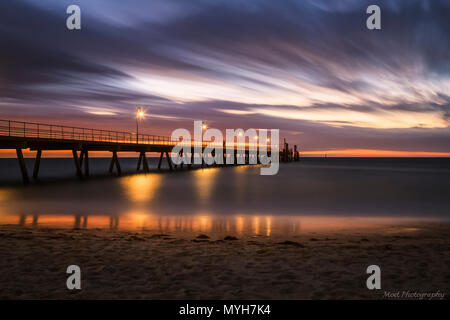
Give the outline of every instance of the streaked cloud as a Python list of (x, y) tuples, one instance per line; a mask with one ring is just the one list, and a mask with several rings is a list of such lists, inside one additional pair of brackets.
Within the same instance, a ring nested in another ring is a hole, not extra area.
[(114, 116), (118, 114), (119, 112), (116, 110), (104, 108), (90, 107), (84, 106), (79, 107), (86, 112), (91, 114), (98, 115)]
[[(5, 115), (43, 119), (69, 116), (75, 120), (86, 121), (92, 117), (94, 123), (112, 124), (123, 125), (137, 106), (147, 106), (149, 117), (166, 121), (163, 125), (152, 121), (152, 130), (163, 130), (194, 119), (204, 119), (219, 127), (231, 125), (281, 128), (300, 144), (322, 149), (335, 145), (356, 149), (365, 142), (369, 148), (413, 148), (408, 139), (415, 139), (417, 149), (433, 152), (450, 150), (450, 37), (450, 2), (443, 0), (388, 0), (380, 1), (352, 0), (340, 1), (310, 0), (190, 0), (121, 1), (117, 0), (77, 1), (82, 9), (82, 32), (70, 32), (65, 29), (65, 9), (72, 1), (7, 1), (0, 2), (0, 107)], [(372, 32), (365, 29), (365, 7), (376, 2), (382, 9), (382, 31)]]

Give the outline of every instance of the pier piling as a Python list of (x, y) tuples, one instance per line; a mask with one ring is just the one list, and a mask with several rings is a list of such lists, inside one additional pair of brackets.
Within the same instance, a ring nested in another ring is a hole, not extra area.
[(38, 175), (39, 171), (41, 158), (42, 152), (42, 150), (40, 149), (38, 149), (37, 152), (34, 165), (33, 176), (33, 180), (37, 180), (38, 179)]
[(75, 149), (73, 149), (72, 152), (75, 164), (76, 171), (76, 175), (78, 178), (82, 178), (82, 174), (80, 162), (78, 158), (77, 150)]
[(22, 149), (18, 148), (17, 147), (16, 152), (17, 156), (21, 172), (24, 184), (28, 184), (29, 183), (29, 179), (27, 170), (23, 155)]

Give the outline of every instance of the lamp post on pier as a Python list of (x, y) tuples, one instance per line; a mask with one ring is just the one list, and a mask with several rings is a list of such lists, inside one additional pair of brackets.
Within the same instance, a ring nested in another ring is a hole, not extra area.
[(139, 141), (139, 120), (143, 119), (145, 115), (143, 110), (141, 109), (143, 108), (139, 108), (137, 109), (136, 120), (136, 142), (138, 145)]

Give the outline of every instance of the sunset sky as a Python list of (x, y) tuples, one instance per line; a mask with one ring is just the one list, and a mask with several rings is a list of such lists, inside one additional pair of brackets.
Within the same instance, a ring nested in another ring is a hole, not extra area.
[[(311, 154), (348, 152), (354, 155), (372, 155), (383, 150), (401, 155), (450, 155), (450, 0), (397, 0), (375, 1), (353, 0), (332, 1), (320, 0), (126, 0), (1, 0), (0, 5), (0, 118), (5, 119), (34, 121), (129, 131), (135, 130), (134, 112), (139, 105), (146, 110), (147, 116), (142, 125), (142, 132), (169, 135), (172, 130), (181, 127), (192, 129), (192, 120), (206, 120), (211, 128), (279, 128), (281, 136)], [(366, 28), (366, 7), (375, 3), (381, 7), (382, 30), (371, 31)], [(72, 4), (80, 5), (82, 31), (69, 31), (66, 27), (66, 7)]]

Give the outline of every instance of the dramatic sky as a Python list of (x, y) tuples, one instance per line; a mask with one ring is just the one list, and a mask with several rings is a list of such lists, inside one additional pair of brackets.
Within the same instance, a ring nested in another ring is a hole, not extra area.
[[(213, 128), (280, 128), (282, 136), (301, 147), (303, 151), (348, 150), (335, 152), (371, 153), (363, 150), (387, 150), (416, 153), (423, 152), (450, 153), (450, 1), (446, 0), (275, 0), (0, 0), (0, 118), (47, 122), (130, 131), (134, 130), (134, 113), (137, 106), (145, 107), (147, 116), (142, 125), (144, 132), (170, 135), (172, 129), (181, 127), (192, 128), (192, 120), (205, 120)], [(82, 15), (82, 31), (69, 31), (66, 27), (66, 7), (72, 4), (80, 5)], [(366, 28), (366, 9), (371, 3), (381, 6), (382, 30), (371, 31)]]

